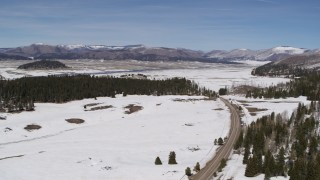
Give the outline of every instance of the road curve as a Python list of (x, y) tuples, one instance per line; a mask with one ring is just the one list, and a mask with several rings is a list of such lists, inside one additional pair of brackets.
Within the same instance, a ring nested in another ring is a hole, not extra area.
[(190, 180), (208, 180), (212, 179), (214, 172), (216, 172), (217, 171), (219, 166), (222, 159), (228, 159), (235, 144), (240, 134), (241, 129), (239, 112), (238, 112), (236, 108), (225, 99), (220, 97), (220, 100), (224, 102), (228, 107), (230, 109), (231, 115), (231, 124), (228, 138), (225, 142), (218, 150), (212, 159), (207, 162), (205, 167), (201, 169), (198, 173), (194, 175), (189, 177)]

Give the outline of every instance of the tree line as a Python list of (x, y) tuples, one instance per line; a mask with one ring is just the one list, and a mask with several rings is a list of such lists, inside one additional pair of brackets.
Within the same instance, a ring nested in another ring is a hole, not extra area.
[(86, 98), (92, 98), (105, 96), (108, 97), (115, 97), (116, 94), (131, 95), (195, 95), (216, 96), (216, 92), (198, 86), (195, 82), (182, 78), (176, 78), (161, 80), (119, 78), (110, 76), (106, 77), (100, 77), (88, 75), (77, 75), (73, 76), (67, 75), (62, 76), (34, 77), (24, 77), (19, 79), (9, 80), (0, 80), (0, 109), (9, 108), (15, 110), (19, 109), (24, 110), (28, 109), (27, 106), (33, 105), (33, 102), (43, 102), (62, 103), (74, 100), (80, 100)]
[(247, 91), (246, 96), (247, 97), (260, 98), (264, 97), (265, 98), (282, 98), (291, 97), (306, 96), (308, 100), (320, 100), (320, 73), (316, 71), (307, 71), (301, 77), (294, 79), (287, 83), (274, 86), (272, 86), (265, 88), (254, 88), (251, 90)]

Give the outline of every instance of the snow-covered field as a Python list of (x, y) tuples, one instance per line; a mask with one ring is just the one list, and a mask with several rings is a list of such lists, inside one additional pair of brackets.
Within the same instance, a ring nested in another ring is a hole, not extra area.
[[(203, 97), (175, 96), (130, 96), (126, 97), (118, 96), (114, 98), (107, 98), (89, 99), (61, 104), (36, 104), (36, 112), (24, 112), (17, 114), (6, 114), (7, 120), (1, 121), (0, 158), (0, 167), (1, 179), (13, 180), (34, 179), (64, 179), (68, 180), (73, 179), (181, 179), (184, 175), (184, 171), (187, 166), (193, 167), (198, 160), (202, 166), (214, 153), (217, 147), (213, 143), (215, 138), (224, 137), (228, 134), (230, 119), (229, 111), (221, 101), (206, 101), (202, 100), (182, 102), (174, 99), (187, 99), (194, 98), (198, 99)], [(95, 106), (112, 105), (109, 109), (93, 111), (85, 111), (83, 106), (91, 103), (102, 103)], [(144, 107), (141, 111), (126, 115), (124, 107), (130, 104), (134, 104)], [(169, 151), (176, 151), (178, 165), (167, 165)], [(64, 120), (69, 118), (80, 118), (86, 121), (82, 124), (70, 124)], [(29, 124), (37, 124), (41, 126), (39, 130), (28, 131), (23, 128)], [(154, 160), (158, 155), (164, 164), (160, 166), (154, 165)], [(200, 149), (194, 152), (193, 148)], [(21, 157), (13, 157), (22, 155)]]
[(250, 124), (253, 120), (254, 122), (257, 118), (261, 118), (262, 116), (269, 115), (273, 112), (275, 112), (275, 114), (279, 114), (279, 113), (289, 118), (294, 110), (297, 108), (299, 103), (308, 104), (311, 102), (307, 100), (307, 98), (302, 96), (297, 98), (273, 99), (267, 99), (261, 98), (263, 99), (246, 98), (242, 96), (241, 96), (232, 95), (224, 97), (229, 99), (234, 103), (242, 107), (244, 115), (242, 118), (242, 121), (247, 124)]
[(32, 61), (2, 61), (0, 64), (0, 75), (8, 79), (17, 78), (25, 76), (43, 76), (57, 74), (72, 74), (83, 73), (99, 75), (107, 75), (120, 76), (124, 74), (141, 73), (146, 75), (151, 79), (162, 79), (176, 77), (185, 77), (188, 79), (195, 81), (201, 85), (211, 89), (217, 91), (221, 88), (242, 85), (250, 85), (263, 87), (289, 81), (289, 79), (281, 78), (259, 77), (251, 75), (252, 69), (268, 62), (248, 61), (240, 61), (244, 64), (224, 64), (210, 63), (188, 62), (149, 62), (129, 60), (125, 61), (115, 61), (93, 60), (79, 60), (75, 61), (63, 60), (61, 62), (72, 68), (65, 70), (22, 70), (16, 69), (19, 65)]
[[(109, 98), (101, 97), (96, 100), (88, 99), (61, 104), (36, 104), (36, 111), (17, 114), (5, 114), (8, 120), (0, 120), (0, 179), (29, 179), (144, 179), (186, 179), (183, 172), (188, 165), (191, 169), (199, 160), (201, 167), (205, 166), (206, 161), (212, 157), (217, 147), (213, 145), (214, 139), (228, 135), (230, 120), (229, 111), (221, 101), (192, 101), (182, 102), (173, 100), (179, 98), (185, 99), (202, 97), (176, 96), (130, 96), (126, 97), (118, 96), (115, 98)], [(36, 70), (28, 71), (15, 69), (28, 61), (1, 61), (0, 66), (0, 76), (10, 79), (26, 76), (44, 76), (54, 74), (74, 74), (81, 73), (120, 76), (124, 74), (134, 74), (141, 73), (147, 75), (151, 79), (161, 79), (175, 77), (184, 77), (193, 80), (201, 85), (216, 91), (220, 88), (241, 85), (268, 86), (290, 80), (282, 78), (254, 77), (250, 74), (252, 69), (262, 62), (247, 61), (243, 64), (216, 64), (192, 62), (151, 62), (129, 61), (79, 60), (77, 61), (62, 61), (72, 69), (62, 70)], [(298, 102), (307, 102), (305, 98), (290, 98), (282, 100), (250, 99), (235, 95), (226, 97), (244, 108), (245, 115), (242, 119), (245, 123), (249, 123), (264, 115), (274, 112), (280, 113), (286, 110), (288, 117), (297, 106)], [(241, 156), (233, 155), (223, 173), (223, 178), (245, 179)], [(84, 105), (90, 103), (102, 103), (96, 106), (112, 105), (112, 108), (94, 111), (84, 111)], [(130, 114), (125, 114), (124, 107), (130, 104), (143, 105), (143, 110)], [(176, 151), (178, 165), (167, 165), (169, 152)], [(82, 124), (70, 124), (64, 120), (69, 118), (80, 118), (86, 121)], [(23, 128), (32, 123), (40, 125), (41, 129), (29, 132)], [(163, 165), (159, 166), (154, 165), (154, 160), (158, 155), (162, 161)], [(253, 115), (246, 109), (247, 107), (262, 109)], [(263, 180), (263, 174), (255, 178), (255, 180)]]

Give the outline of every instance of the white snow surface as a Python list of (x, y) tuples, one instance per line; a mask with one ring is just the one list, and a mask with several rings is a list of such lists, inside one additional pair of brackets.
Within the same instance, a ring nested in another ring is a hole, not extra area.
[[(275, 112), (275, 114), (281, 114), (288, 118), (290, 118), (291, 115), (295, 110), (298, 106), (299, 103), (302, 103), (306, 105), (310, 103), (305, 96), (301, 96), (297, 98), (287, 98), (273, 99), (261, 98), (263, 99), (255, 98), (257, 99), (251, 98), (246, 98), (242, 96), (230, 95), (224, 97), (229, 100), (233, 103), (237, 104), (237, 105), (242, 107), (244, 115), (241, 119), (244, 123), (249, 124), (254, 121), (256, 121), (257, 118), (261, 118), (262, 116), (269, 115), (273, 112)], [(255, 115), (250, 114), (248, 108), (257, 108), (262, 111), (257, 111), (256, 110)]]
[[(230, 114), (228, 109), (220, 100), (214, 101), (207, 101), (201, 100), (184, 102), (174, 101), (174, 99), (199, 99), (204, 97), (194, 96), (131, 96), (123, 97), (119, 95), (115, 98), (100, 97), (96, 100), (88, 99), (61, 104), (43, 103), (35, 103), (36, 110), (32, 112), (24, 112), (16, 114), (1, 114), (7, 116), (7, 120), (1, 121), (0, 144), (0, 167), (1, 179), (12, 180), (28, 180), (57, 179), (61, 180), (82, 179), (187, 179), (184, 175), (184, 171), (187, 166), (192, 167), (199, 161), (202, 167), (213, 155), (217, 147), (213, 143), (215, 138), (224, 137), (228, 134), (230, 122)], [(94, 111), (84, 111), (84, 105), (90, 103), (102, 103), (98, 105), (112, 105), (114, 108)], [(123, 108), (129, 104), (144, 106), (141, 111), (126, 115)], [(176, 152), (177, 165), (167, 165), (170, 150)], [(86, 121), (82, 124), (70, 124), (64, 120), (69, 118), (80, 118)], [(43, 127), (39, 130), (27, 131), (23, 128), (29, 124), (37, 124)], [(153, 164), (158, 155), (162, 161), (163, 165), (159, 166)], [(193, 148), (201, 148), (197, 151), (192, 151)], [(21, 155), (23, 157), (14, 157)], [(224, 110), (216, 110), (220, 108)]]
[(283, 53), (288, 53), (292, 55), (302, 54), (307, 51), (306, 50), (306, 49), (301, 48), (297, 48), (288, 46), (281, 46), (273, 48), (272, 47), (272, 51), (278, 54)]
[(119, 77), (124, 74), (134, 74), (141, 73), (147, 75), (149, 79), (163, 79), (177, 77), (185, 77), (196, 82), (201, 86), (204, 86), (213, 90), (217, 91), (221, 88), (242, 85), (259, 86), (264, 87), (290, 81), (289, 79), (274, 77), (276, 78), (268, 77), (264, 77), (252, 76), (251, 73), (252, 69), (269, 61), (260, 62), (256, 61), (244, 61), (243, 64), (223, 64), (211, 63), (189, 62), (147, 62), (131, 60), (125, 61), (118, 61), (106, 60), (102, 61), (98, 60), (86, 60), (66, 61), (60, 60), (72, 69), (60, 70), (27, 70), (15, 69), (20, 65), (30, 61), (3, 61), (0, 65), (0, 75), (8, 79), (12, 79), (27, 76), (42, 76), (58, 74), (78, 74), (80, 73), (93, 74), (98, 76), (111, 75)]

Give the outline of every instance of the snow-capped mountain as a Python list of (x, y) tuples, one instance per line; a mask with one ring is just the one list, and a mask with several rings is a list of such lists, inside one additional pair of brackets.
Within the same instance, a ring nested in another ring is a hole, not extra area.
[(236, 60), (248, 60), (271, 61), (278, 61), (292, 56), (308, 54), (308, 55), (320, 53), (320, 49), (312, 50), (287, 46), (281, 46), (263, 50), (235, 49), (230, 51), (220, 50), (214, 50), (206, 53), (206, 52), (180, 48), (154, 47), (147, 47), (140, 44), (136, 45), (118, 46), (96, 45), (84, 45), (80, 44), (70, 45), (60, 45), (54, 46), (41, 43), (31, 44), (33, 45), (14, 48), (4, 48), (0, 49), (0, 59), (26, 59), (30, 57), (37, 59), (94, 59), (117, 60), (124, 60), (129, 59), (151, 61), (175, 61), (179, 60), (190, 61), (213, 62), (218, 62), (227, 63)]
[(280, 47), (276, 47), (269, 49), (260, 50), (240, 49), (235, 49), (230, 51), (226, 51), (216, 50), (210, 52), (205, 56), (212, 58), (217, 58), (227, 60), (262, 60), (262, 61), (266, 60), (271, 61), (275, 61), (289, 57), (293, 55), (297, 55), (305, 53), (309, 51), (309, 50), (302, 48), (298, 48), (287, 46), (278, 46)]
[(100, 45), (60, 45), (54, 46), (42, 44), (34, 44), (27, 46), (8, 49), (3, 52), (7, 55), (11, 55), (28, 57), (32, 57), (35, 59), (96, 59), (117, 60), (121, 60), (132, 59), (136, 60), (157, 61), (157, 60), (168, 61), (184, 60), (189, 61), (212, 61), (204, 56), (204, 52), (200, 51), (196, 51), (192, 50), (179, 48), (153, 47), (147, 47), (143, 45), (112, 46)]
[(141, 45), (136, 45), (120, 46), (114, 46), (98, 45), (88, 45), (77, 44), (73, 45), (58, 45), (58, 47), (67, 48), (65, 49), (72, 50), (81, 49), (98, 50), (103, 49), (116, 50), (131, 49), (138, 48), (142, 48), (145, 46)]

